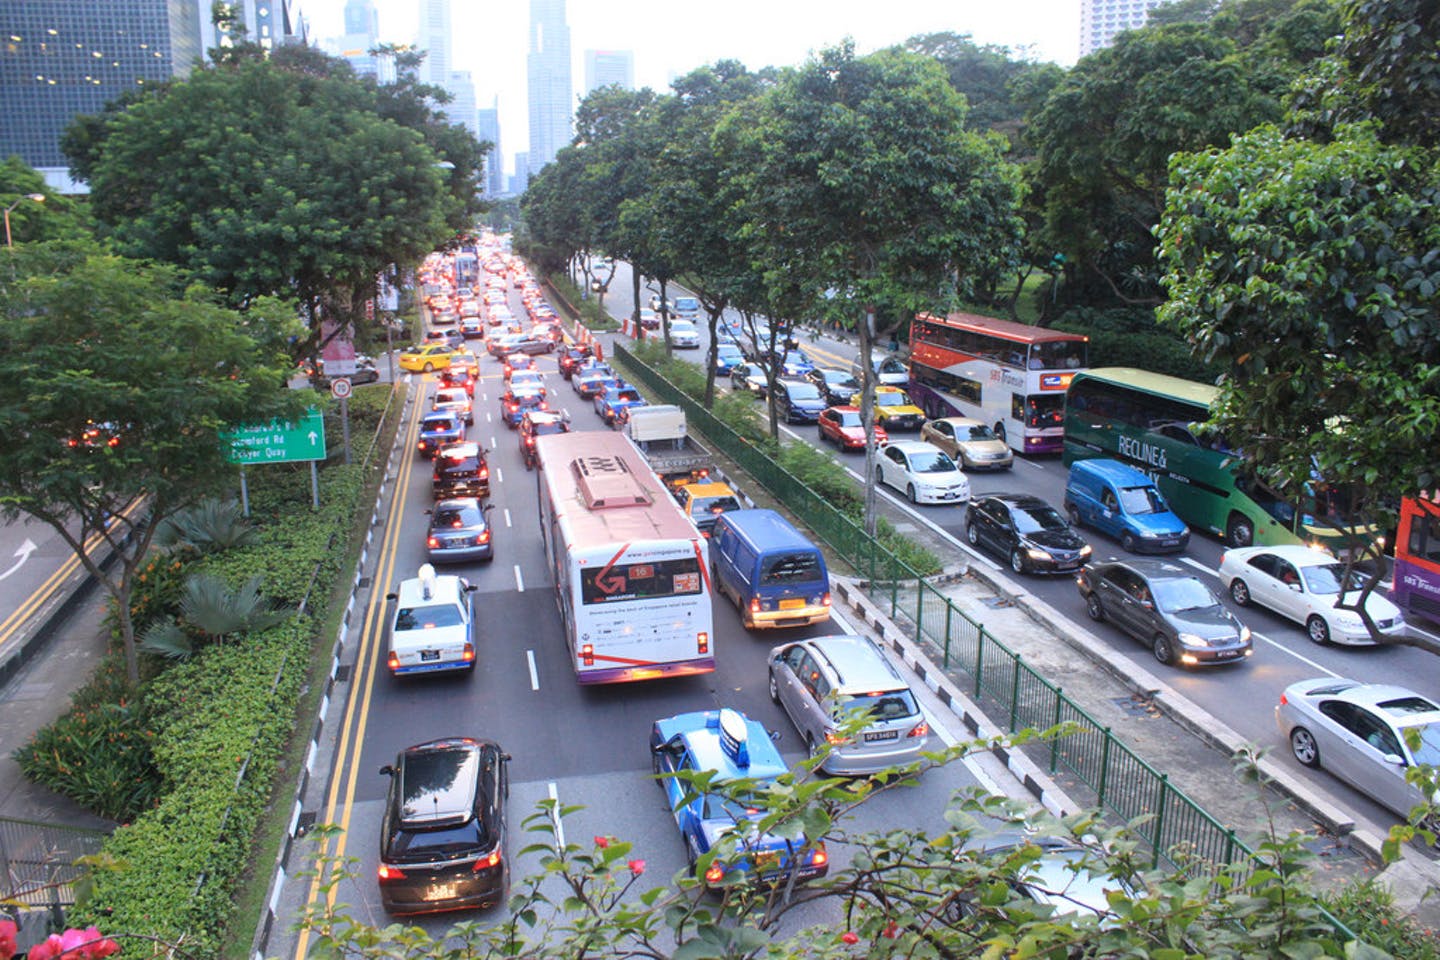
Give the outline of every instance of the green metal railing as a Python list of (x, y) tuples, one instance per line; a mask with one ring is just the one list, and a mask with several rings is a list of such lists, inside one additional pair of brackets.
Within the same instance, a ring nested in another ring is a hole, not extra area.
[(1093, 791), (1099, 804), (1127, 822), (1146, 817), (1136, 830), (1152, 847), (1154, 862), (1189, 868), (1235, 864), (1243, 869), (1254, 863), (1254, 851), (1230, 828), (1212, 816), (1082, 708), (900, 560), (861, 527), (777, 464), (770, 454), (735, 431), (619, 343), (615, 355), (658, 400), (682, 407), (690, 424), (784, 504), (828, 546), (869, 580), (869, 595), (898, 623), (911, 625), (915, 639), (925, 639), (941, 650), (945, 668), (955, 667), (970, 678), (973, 695), (996, 706), (992, 718), (1012, 733), (1029, 728), (1043, 729), (1068, 722), (1073, 732), (1044, 745), (1049, 773), (1063, 771)]

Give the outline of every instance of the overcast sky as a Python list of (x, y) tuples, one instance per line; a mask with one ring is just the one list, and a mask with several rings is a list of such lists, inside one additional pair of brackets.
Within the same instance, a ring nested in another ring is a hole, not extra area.
[[(573, 58), (572, 76), (577, 95), (584, 91), (583, 52), (588, 49), (634, 51), (636, 85), (666, 92), (670, 80), (704, 64), (727, 58), (740, 60), (750, 68), (798, 65), (811, 53), (851, 36), (861, 54), (901, 42), (914, 34), (947, 31), (971, 35), (977, 43), (1006, 46), (1032, 59), (1072, 65), (1078, 54), (1080, 0), (701, 0), (568, 0), (567, 13)], [(480, 107), (499, 97), (502, 149), (507, 170), (513, 172), (514, 153), (528, 149), (525, 66), (529, 10), (529, 0), (452, 0), (454, 69), (472, 71)], [(418, 5), (412, 0), (376, 0), (382, 42), (413, 43), (418, 27)], [(312, 35), (323, 40), (342, 33), (344, 0), (303, 0), (301, 8), (311, 25)]]

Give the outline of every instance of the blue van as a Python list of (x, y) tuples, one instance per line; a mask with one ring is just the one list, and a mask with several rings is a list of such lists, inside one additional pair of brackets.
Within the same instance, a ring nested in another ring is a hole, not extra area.
[(716, 592), (734, 598), (746, 629), (755, 629), (806, 626), (827, 621), (832, 611), (827, 568), (822, 552), (780, 515), (766, 508), (724, 512), (717, 517), (711, 538), (711, 554)]
[(1171, 509), (1149, 476), (1136, 469), (1111, 459), (1085, 459), (1072, 463), (1065, 492), (1064, 504), (1074, 526), (1087, 525), (1119, 540), (1126, 551), (1148, 553), (1177, 552), (1185, 549), (1190, 535), (1189, 528)]

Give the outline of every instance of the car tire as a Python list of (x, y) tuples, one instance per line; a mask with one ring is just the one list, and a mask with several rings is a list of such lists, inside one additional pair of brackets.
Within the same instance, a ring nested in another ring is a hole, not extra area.
[(1302, 765), (1309, 768), (1319, 768), (1321, 763), (1319, 749), (1314, 736), (1306, 727), (1298, 726), (1291, 730), (1289, 738), (1292, 755)]
[(773, 670), (769, 672), (768, 686), (769, 696), (776, 705), (780, 704), (780, 700), (778, 686)]
[(686, 841), (686, 856), (687, 864), (692, 875), (693, 875), (700, 855), (693, 836), (687, 834)]
[(422, 372), (426, 373), (430, 373), (434, 371), (434, 367), (433, 363), (427, 361), (424, 365)]
[[(660, 755), (658, 750), (652, 748), (651, 752), (652, 758), (652, 773), (658, 776), (661, 772)], [(658, 782), (663, 792), (664, 788), (664, 784)]]
[(1249, 519), (1240, 514), (1232, 514), (1227, 523), (1226, 532), (1226, 543), (1230, 546), (1236, 548), (1248, 547), (1254, 543), (1254, 527)]
[(1251, 603), (1252, 597), (1247, 584), (1243, 579), (1237, 577), (1230, 584), (1229, 591), (1233, 601), (1239, 606), (1243, 607), (1247, 606)]
[(973, 522), (967, 523), (966, 530), (966, 536), (968, 543), (972, 546), (978, 546), (979, 540), (978, 531)]
[(1105, 612), (1102, 604), (1097, 594), (1092, 591), (1086, 598), (1086, 607), (1087, 613), (1092, 620), (1098, 622), (1103, 622), (1106, 618)]
[(907, 484), (906, 494), (909, 502), (913, 505), (918, 504), (918, 500), (915, 488), (913, 484)]
[(1066, 504), (1067, 513), (1070, 524), (1077, 529), (1082, 528), (1082, 518), (1078, 506), (1073, 503)]
[(881, 467), (877, 466), (875, 472), (875, 482), (877, 487), (885, 485), (883, 470)]
[(1121, 536), (1121, 545), (1124, 550), (1131, 553), (1135, 552), (1135, 539), (1133, 535), (1127, 531)]
[(1018, 574), (1022, 574), (1026, 572), (1026, 566), (1024, 556), (1018, 547), (1012, 549), (1009, 559), (1010, 566), (1013, 572)]
[(1323, 617), (1313, 614), (1306, 620), (1306, 632), (1311, 641), (1318, 645), (1329, 645), (1331, 637), (1329, 626)]
[(1174, 650), (1170, 640), (1162, 634), (1157, 633), (1153, 639), (1151, 647), (1152, 653), (1157, 661), (1168, 666), (1173, 664), (1175, 660)]

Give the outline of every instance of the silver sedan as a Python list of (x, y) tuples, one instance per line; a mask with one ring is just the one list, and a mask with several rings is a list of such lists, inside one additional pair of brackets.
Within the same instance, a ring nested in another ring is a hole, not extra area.
[[(1419, 788), (1405, 781), (1406, 770), (1419, 764), (1440, 765), (1440, 705), (1408, 689), (1327, 677), (1296, 682), (1285, 689), (1275, 710), (1278, 727), (1296, 760), (1310, 768), (1323, 768), (1374, 800), (1403, 817), (1426, 800)], [(1418, 747), (1413, 750), (1406, 737), (1418, 733)]]

